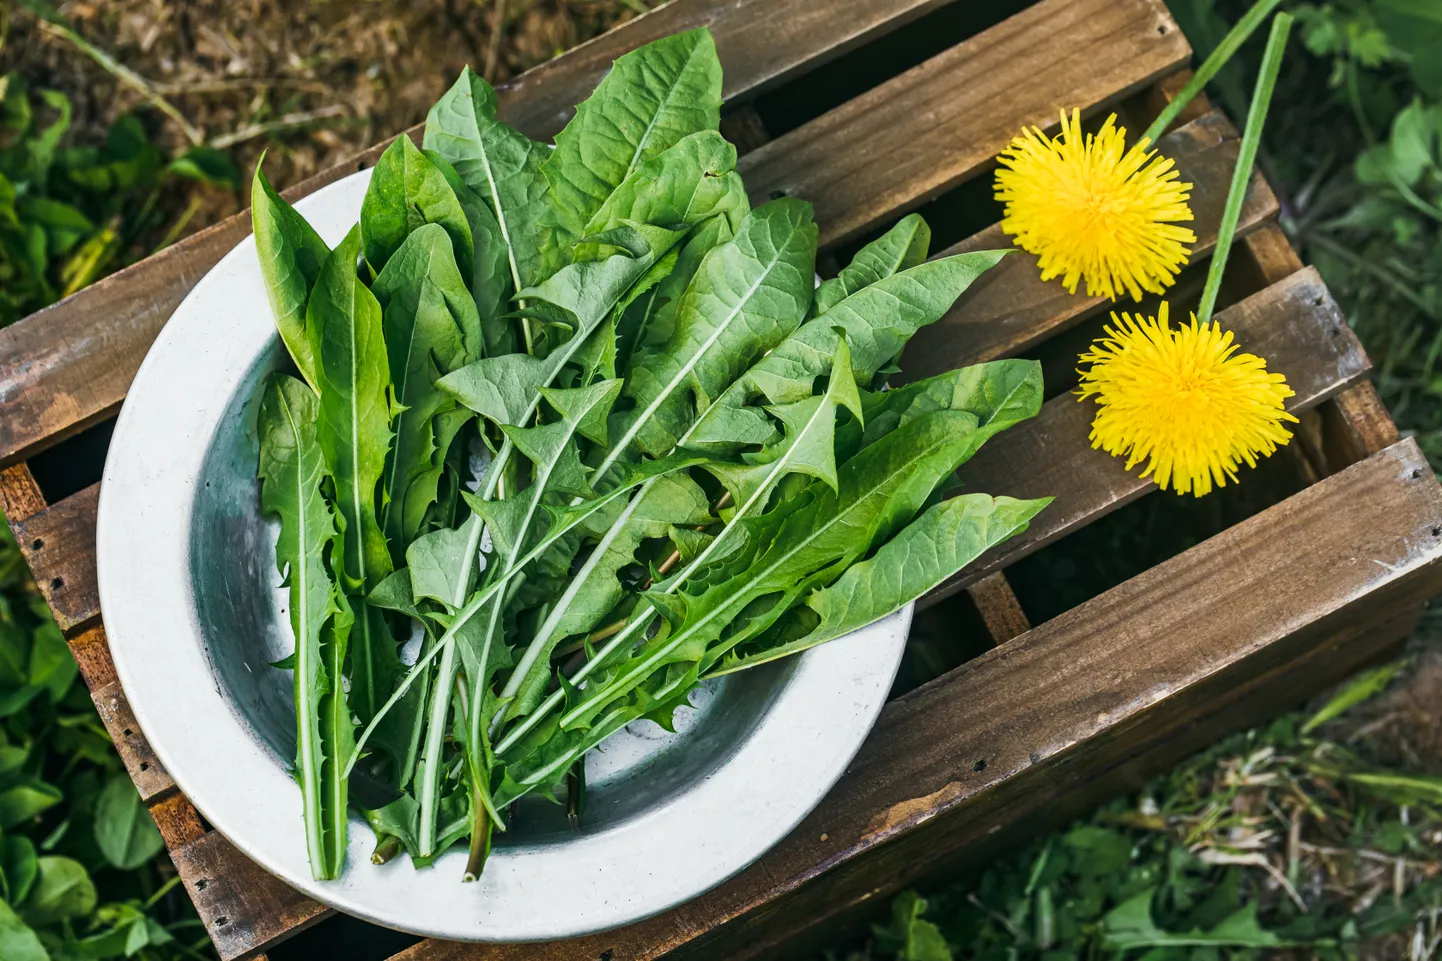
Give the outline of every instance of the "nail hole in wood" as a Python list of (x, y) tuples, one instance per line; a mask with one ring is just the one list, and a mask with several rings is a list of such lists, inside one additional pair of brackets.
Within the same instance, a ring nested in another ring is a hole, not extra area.
[(36, 538), (32, 543), (32, 550), (39, 551), (44, 547), (44, 540), (40, 538)]
[(223, 927), (227, 925), (229, 921), (228, 917), (223, 916), (216, 919), (215, 924), (216, 927)]
[(198, 880), (195, 884), (195, 886), (198, 891), (203, 890), (208, 886), (209, 880), (203, 878)]
[(1437, 527), (1433, 527), (1431, 531), (1433, 537), (1442, 536), (1442, 526)]
[(1159, 35), (1165, 35), (1167, 32), (1167, 28), (1165, 24), (1160, 24), (1162, 25), (1158, 25), (1157, 31)]
[(1334, 338), (1340, 335), (1340, 327), (1333, 327), (1330, 332), (1330, 336)]
[(51, 584), (52, 589), (58, 590), (64, 587), (64, 580), (60, 577), (56, 577), (52, 579)]
[(144, 772), (148, 771), (149, 767), (148, 762), (142, 762), (139, 766), (139, 771)]
[(611, 949), (607, 949), (599, 955), (599, 961), (612, 961), (613, 956), (613, 952)]
[(123, 736), (128, 737), (132, 736), (133, 732), (132, 729), (125, 729), (123, 732)]
[(1422, 470), (1419, 468), (1413, 470), (1410, 475), (1412, 479), (1420, 479), (1422, 476)]
[(979, 759), (973, 764), (973, 772), (981, 772), (985, 770), (987, 761), (984, 759)]

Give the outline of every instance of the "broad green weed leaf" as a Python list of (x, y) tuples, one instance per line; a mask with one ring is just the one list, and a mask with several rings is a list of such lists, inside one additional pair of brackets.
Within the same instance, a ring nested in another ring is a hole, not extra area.
[(289, 590), (289, 612), (296, 646), (293, 657), (294, 689), (297, 719), (297, 767), (312, 867), (321, 874), (335, 859), (335, 852), (327, 846), (326, 761), (336, 755), (335, 744), (327, 743), (322, 717), (323, 707), (339, 674), (328, 674), (323, 661), (328, 622), (336, 612), (335, 587), (325, 563), (325, 552), (336, 537), (335, 521), (320, 489), (326, 474), (319, 438), (320, 402), (303, 384), (283, 374), (275, 374), (265, 390), (258, 421), (261, 445), (262, 510), (268, 515), (280, 518), (280, 532), (277, 544), (277, 563)]
[(556, 149), (542, 167), (550, 187), (558, 230), (572, 242), (585, 234), (585, 228), (612, 192), (643, 164), (690, 134), (718, 128), (721, 99), (721, 68), (710, 31), (702, 28), (657, 40), (618, 59), (591, 97), (577, 106), (576, 115), (556, 137)]
[(735, 171), (737, 150), (715, 130), (704, 130), (686, 137), (634, 170), (607, 198), (583, 229), (583, 236), (587, 237), (613, 229), (627, 222), (637, 222), (663, 226), (700, 223), (714, 216), (725, 216), (734, 232), (749, 210), (749, 202), (739, 176)]
[(377, 162), (362, 205), (360, 224), (364, 255), (373, 272), (379, 274), (409, 234), (424, 224), (438, 224), (450, 237), (456, 261), (463, 276), (472, 276), (474, 245), (467, 216), (443, 172), (422, 153), (406, 135), (401, 135), (388, 147)]
[(251, 211), (253, 230), (262, 275), (279, 334), (303, 378), (314, 388), (318, 386), (313, 348), (307, 335), (306, 306), (312, 288), (330, 251), (319, 235), (271, 186), (262, 173), (259, 161), (253, 178)]
[(813, 315), (822, 314), (849, 296), (898, 272), (920, 265), (926, 261), (931, 237), (930, 228), (919, 215), (914, 213), (906, 216), (881, 237), (863, 247), (837, 277), (822, 282), (816, 290)]
[[(454, 406), (454, 400), (435, 386), (437, 378), (479, 358), (482, 351), (480, 317), (456, 266), (450, 239), (440, 226), (428, 223), (409, 234), (370, 288), (381, 308), (392, 392), (401, 409), (394, 423), (395, 438), (383, 479), (384, 499), (381, 510), (383, 530), (395, 553), (416, 536), (428, 501), (409, 500), (410, 487), (424, 473), (440, 474), (436, 456), (436, 415)], [(434, 481), (428, 489), (434, 498)]]
[(429, 112), (422, 146), (439, 154), (452, 164), (465, 182), (491, 205), (505, 248), (512, 287), (518, 290), (539, 283), (555, 267), (544, 264), (541, 223), (548, 209), (547, 184), (540, 168), (550, 151), (497, 119), (494, 90), (467, 66), (459, 79)]
[(1030, 519), (1049, 503), (1050, 499), (1023, 501), (983, 494), (965, 494), (933, 506), (879, 548), (874, 556), (850, 567), (835, 584), (812, 593), (804, 602), (820, 621), (802, 637), (771, 647), (764, 636), (737, 656), (727, 658), (710, 676), (723, 674), (802, 651), (851, 632), (891, 614), (933, 589), (993, 546), (1025, 530)]
[(37, 859), (37, 877), (28, 898), (18, 906), (20, 915), (26, 923), (38, 927), (84, 916), (94, 910), (97, 902), (97, 894), (94, 884), (83, 866), (72, 858), (57, 856), (45, 856)]
[(111, 865), (122, 870), (133, 870), (155, 857), (164, 847), (163, 841), (135, 786), (125, 774), (115, 774), (107, 781), (96, 800), (93, 829), (96, 842), (102, 853)]
[(629, 371), (625, 394), (634, 407), (598, 472), (602, 474), (629, 451), (631, 443), (652, 456), (666, 455), (689, 429), (697, 411), (722, 394), (740, 373), (799, 326), (811, 299), (817, 231), (809, 204), (784, 198), (751, 211), (734, 240), (708, 251), (677, 306), (675, 330), (665, 345), (649, 353)]
[(0, 956), (9, 961), (51, 961), (51, 957), (35, 933), (14, 911), (4, 900), (0, 900)]

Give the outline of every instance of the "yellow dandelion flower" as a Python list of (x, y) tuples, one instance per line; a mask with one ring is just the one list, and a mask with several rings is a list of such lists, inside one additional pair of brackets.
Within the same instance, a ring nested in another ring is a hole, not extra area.
[(1251, 354), (1237, 354), (1231, 331), (1222, 331), (1215, 322), (1199, 324), (1194, 314), (1190, 324), (1171, 329), (1165, 302), (1157, 318), (1111, 314), (1114, 323), (1079, 361), (1092, 366), (1081, 374), (1080, 398), (1096, 397), (1099, 408), (1090, 435), (1094, 447), (1127, 459), (1127, 470), (1146, 459), (1142, 478), (1150, 475), (1160, 488), (1201, 496), (1236, 479), (1240, 462), (1254, 468), (1259, 456), (1269, 456), (1292, 435), (1281, 423), (1298, 421), (1283, 409), (1285, 399), (1294, 395), (1281, 373), (1267, 373), (1265, 359)]
[(1023, 131), (999, 157), (995, 196), (1006, 205), (1001, 227), (1023, 249), (1038, 256), (1043, 281), (1061, 276), (1068, 291), (1075, 294), (1079, 279), (1085, 278), (1087, 294), (1116, 300), (1123, 289), (1139, 302), (1144, 291), (1162, 294), (1186, 263), (1196, 234), (1172, 222), (1194, 219), (1187, 202), (1192, 184), (1181, 182), (1172, 160), (1148, 151), (1145, 138), (1128, 150), (1125, 146), (1125, 129), (1116, 127), (1113, 114), (1096, 135), (1082, 135), (1079, 110), (1068, 119), (1063, 110), (1061, 135), (1050, 139), (1037, 127)]

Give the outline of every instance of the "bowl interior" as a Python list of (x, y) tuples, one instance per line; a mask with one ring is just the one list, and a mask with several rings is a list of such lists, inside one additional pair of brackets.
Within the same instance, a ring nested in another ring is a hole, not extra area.
[[(277, 336), (257, 357), (218, 419), (208, 447), (190, 511), (190, 566), (200, 639), (223, 700), (251, 735), (268, 750), (276, 765), (289, 769), (295, 750), (294, 703), (291, 672), (271, 666), (295, 647), (287, 613), (288, 595), (274, 561), (279, 523), (260, 514), (256, 419), (265, 378), (270, 371), (290, 364)], [(512, 830), (496, 839), (501, 846), (568, 842), (581, 835), (601, 833), (656, 809), (689, 786), (717, 771), (756, 727), (795, 671), (793, 659), (713, 681), (692, 696), (693, 708), (679, 711), (674, 734), (649, 721), (636, 721), (587, 757), (585, 813), (578, 824), (570, 824), (563, 807), (543, 797), (530, 796), (519, 804)], [(352, 784), (353, 796), (362, 803), (383, 804), (385, 790), (361, 777)], [(369, 830), (357, 818), (356, 830)]]

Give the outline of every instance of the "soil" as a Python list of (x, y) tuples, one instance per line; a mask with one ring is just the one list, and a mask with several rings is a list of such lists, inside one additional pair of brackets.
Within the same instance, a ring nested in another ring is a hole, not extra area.
[[(76, 0), (49, 9), (92, 45), (138, 75), (151, 92), (170, 102), (212, 145), (227, 149), (247, 176), (262, 151), (267, 151), (266, 174), (281, 188), (422, 120), (427, 110), (466, 64), (497, 84), (659, 4), (656, 0), (313, 0)], [(136, 86), (124, 82), (39, 19), (45, 0), (0, 0), (0, 72), (17, 71), (33, 89), (52, 88), (69, 95), (74, 108), (74, 142), (99, 142), (108, 124), (125, 111), (136, 110), (160, 145), (173, 155), (191, 145), (180, 124), (158, 112)], [(246, 197), (213, 190), (200, 214), (188, 226), (192, 231), (242, 209)]]

